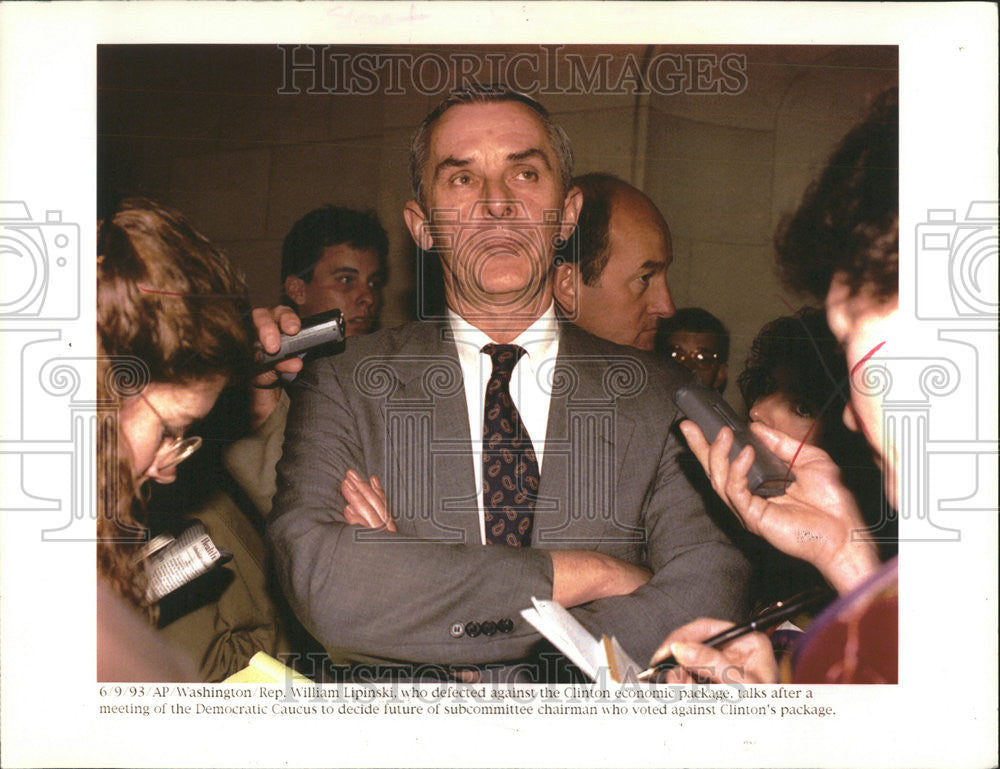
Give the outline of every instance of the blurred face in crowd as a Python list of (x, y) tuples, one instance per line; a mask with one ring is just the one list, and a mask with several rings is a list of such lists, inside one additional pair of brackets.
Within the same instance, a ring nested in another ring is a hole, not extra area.
[(299, 316), (306, 317), (333, 309), (340, 309), (344, 315), (346, 336), (370, 333), (373, 329), (381, 307), (384, 272), (376, 252), (371, 249), (356, 249), (347, 244), (338, 244), (324, 248), (322, 256), (313, 269), (312, 279), (308, 282), (296, 276), (288, 276), (285, 285), (286, 294), (296, 303)]
[(843, 348), (850, 374), (850, 400), (844, 412), (844, 422), (850, 429), (862, 432), (875, 452), (877, 461), (883, 474), (887, 499), (893, 507), (897, 507), (896, 489), (897, 453), (895, 445), (888, 442), (883, 425), (883, 404), (877, 381), (881, 377), (871, 376), (872, 358), (885, 355), (881, 345), (890, 343), (892, 338), (899, 334), (898, 294), (888, 299), (875, 296), (866, 286), (853, 296), (843, 275), (837, 274), (834, 278), (826, 299), (827, 319), (829, 327)]
[(705, 332), (675, 331), (669, 337), (667, 343), (670, 356), (696, 374), (704, 386), (722, 392), (728, 377), (728, 364), (722, 361), (719, 342), (715, 334)]
[(176, 480), (176, 467), (181, 453), (176, 450), (188, 428), (208, 414), (226, 383), (226, 378), (219, 376), (181, 384), (151, 383), (139, 394), (123, 400), (120, 412), (120, 425), (136, 484), (151, 480), (165, 484)]
[(820, 447), (822, 428), (822, 421), (813, 413), (814, 409), (793, 394), (793, 390), (789, 381), (791, 373), (788, 369), (780, 368), (771, 374), (778, 384), (776, 391), (757, 399), (752, 405), (749, 412), (751, 421), (758, 422), (785, 433), (802, 443)]
[(614, 194), (608, 225), (608, 261), (592, 286), (584, 284), (577, 265), (566, 263), (556, 269), (556, 297), (564, 311), (578, 325), (594, 335), (625, 345), (652, 351), (659, 319), (671, 316), (675, 310), (666, 279), (666, 272), (672, 259), (671, 238), (666, 222), (652, 203), (638, 191), (624, 191)]
[(551, 289), (547, 276), (557, 234), (567, 238), (575, 223), (581, 197), (575, 188), (564, 196), (557, 159), (539, 116), (526, 105), (515, 102), (456, 105), (445, 112), (433, 126), (426, 165), (423, 170), (423, 205), (414, 200), (407, 203), (403, 214), (410, 232), (423, 250), (435, 247), (444, 268), (447, 306), (470, 320), (480, 313), (493, 316), (499, 311), (524, 314), (525, 319), (537, 317), (551, 303)]

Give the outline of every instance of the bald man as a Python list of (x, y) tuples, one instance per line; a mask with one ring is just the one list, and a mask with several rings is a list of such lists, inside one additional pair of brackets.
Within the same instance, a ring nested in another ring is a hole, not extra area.
[(554, 281), (555, 299), (562, 313), (590, 333), (617, 343), (645, 350), (652, 350), (659, 320), (673, 315), (674, 307), (666, 279), (666, 273), (672, 258), (671, 236), (666, 221), (651, 200), (636, 188), (612, 175), (595, 173), (577, 177), (573, 183), (583, 191), (583, 204), (575, 233), (557, 253)]

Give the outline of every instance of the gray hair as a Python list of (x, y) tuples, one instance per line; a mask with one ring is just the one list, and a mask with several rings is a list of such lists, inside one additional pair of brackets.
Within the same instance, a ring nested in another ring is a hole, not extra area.
[(431, 133), (434, 124), (447, 110), (457, 105), (508, 102), (519, 102), (529, 107), (539, 116), (551, 145), (556, 154), (560, 178), (564, 194), (572, 187), (573, 156), (569, 138), (563, 129), (553, 121), (544, 106), (529, 96), (513, 90), (502, 84), (477, 84), (456, 90), (424, 118), (411, 140), (409, 161), (411, 181), (416, 200), (423, 206), (423, 170), (428, 158)]

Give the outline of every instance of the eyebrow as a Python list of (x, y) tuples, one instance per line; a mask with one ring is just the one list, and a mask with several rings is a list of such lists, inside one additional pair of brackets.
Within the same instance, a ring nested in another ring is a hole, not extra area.
[(541, 159), (547, 168), (551, 170), (551, 166), (548, 157), (541, 149), (535, 148), (531, 148), (520, 152), (508, 154), (507, 158), (509, 161), (518, 162), (533, 157)]
[[(525, 150), (508, 154), (507, 159), (510, 162), (518, 162), (530, 158), (539, 158), (550, 171), (552, 167), (548, 157), (544, 151), (538, 148), (530, 148)], [(439, 162), (435, 167), (433, 177), (436, 181), (444, 170), (450, 168), (465, 168), (472, 164), (472, 160), (468, 158), (458, 158), (454, 156), (448, 156)]]
[(333, 274), (347, 273), (349, 274), (358, 275), (361, 273), (357, 269), (351, 267), (343, 266), (339, 267), (333, 271)]
[(460, 159), (453, 156), (448, 156), (438, 163), (435, 167), (433, 178), (437, 180), (443, 170), (447, 168), (464, 168), (471, 164), (471, 159)]
[(668, 265), (668, 262), (663, 260), (648, 260), (641, 264), (636, 272), (637, 274), (644, 271), (652, 269), (657, 270), (662, 269), (665, 271)]

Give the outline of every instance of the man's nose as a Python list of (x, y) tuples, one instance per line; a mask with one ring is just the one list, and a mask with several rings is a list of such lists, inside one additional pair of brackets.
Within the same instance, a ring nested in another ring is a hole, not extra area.
[(509, 188), (501, 178), (492, 180), (487, 180), (483, 187), (484, 198), (480, 201), (478, 214), (485, 218), (511, 217), (517, 203), (512, 198)]
[(655, 279), (650, 287), (650, 295), (649, 312), (661, 318), (668, 318), (674, 315), (676, 310), (666, 278), (662, 276), (657, 279)]
[(356, 304), (367, 307), (373, 306), (376, 302), (375, 292), (370, 285), (364, 284), (358, 291), (355, 300)]

